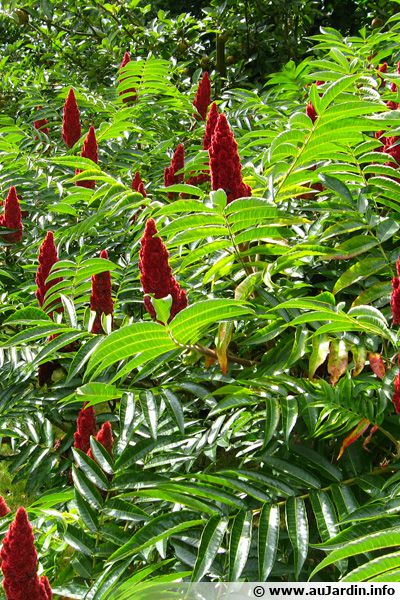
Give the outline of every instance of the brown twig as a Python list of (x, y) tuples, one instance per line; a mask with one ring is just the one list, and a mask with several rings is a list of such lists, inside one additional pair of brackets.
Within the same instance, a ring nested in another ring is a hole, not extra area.
[[(218, 360), (218, 357), (216, 351), (198, 344), (196, 344), (187, 348), (194, 350), (206, 356), (208, 356)], [(253, 366), (259, 364), (259, 361), (254, 361), (242, 358), (232, 354), (228, 352), (228, 360), (247, 367)]]

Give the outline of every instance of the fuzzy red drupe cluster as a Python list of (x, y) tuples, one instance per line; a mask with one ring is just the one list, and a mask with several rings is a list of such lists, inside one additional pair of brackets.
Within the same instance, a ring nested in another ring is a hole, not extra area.
[[(110, 270), (93, 275), (91, 279), (91, 289), (90, 306), (91, 310), (96, 312), (96, 316), (92, 326), (91, 333), (103, 333), (103, 328), (101, 322), (101, 314), (109, 315), (113, 315), (113, 305)], [(107, 250), (102, 250), (99, 258), (108, 259), (108, 255)]]
[(248, 185), (243, 182), (241, 168), (241, 164), (238, 152), (238, 146), (225, 115), (220, 113), (211, 140), (211, 145), (209, 149), (211, 176), (211, 185), (213, 190), (223, 189), (227, 195), (227, 202), (229, 203), (238, 198), (251, 196), (252, 190)]
[[(136, 89), (132, 88), (128, 89), (120, 92), (119, 95), (124, 103), (133, 102), (137, 100), (137, 96)], [(120, 64), (119, 69), (120, 70), (126, 66), (131, 60), (130, 52), (126, 51)], [(119, 81), (122, 82), (127, 78), (121, 78)]]
[(207, 110), (211, 100), (211, 86), (209, 74), (208, 72), (205, 72), (199, 82), (198, 88), (194, 99), (193, 104), (197, 111), (195, 118), (205, 120), (207, 114)]
[(147, 197), (147, 194), (142, 180), (139, 172), (137, 171), (135, 174), (134, 178), (133, 178), (131, 186), (133, 190), (139, 192), (143, 197)]
[(19, 243), (22, 239), (23, 231), (22, 216), (18, 197), (15, 186), (11, 186), (5, 200), (3, 214), (0, 215), (0, 226), (14, 231), (2, 233), (2, 237), (6, 242), (13, 243)]
[[(180, 311), (188, 305), (187, 295), (173, 276), (168, 260), (169, 255), (167, 250), (161, 239), (157, 234), (157, 229), (154, 219), (149, 219), (146, 224), (145, 231), (141, 241), (141, 245), (139, 263), (139, 267), (141, 274), (141, 283), (145, 294), (153, 294), (155, 298), (159, 299), (171, 295), (172, 299), (170, 315), (170, 320)], [(146, 295), (144, 298), (144, 303), (147, 310), (153, 319), (156, 320), (156, 313), (150, 297)]]
[[(184, 182), (184, 175), (183, 171), (184, 167), (184, 159), (185, 153), (183, 144), (179, 144), (175, 150), (169, 167), (166, 167), (164, 171), (164, 183), (166, 187)], [(174, 199), (175, 195), (171, 191), (167, 194), (169, 199)]]
[(90, 448), (90, 436), (95, 436), (97, 431), (96, 413), (92, 405), (87, 408), (85, 404), (78, 415), (76, 432), (74, 434), (74, 447), (81, 450), (83, 452), (87, 453)]
[[(33, 122), (33, 124), (34, 128), (38, 130), (42, 133), (46, 135), (49, 135), (48, 121), (46, 118), (41, 118), (43, 119), (38, 119)], [(43, 106), (39, 106), (38, 105), (37, 110), (41, 110)]]
[(400, 257), (396, 263), (397, 276), (395, 276), (392, 280), (391, 308), (392, 314), (392, 321), (393, 325), (400, 325)]
[(5, 500), (1, 495), (0, 497), (0, 518), (1, 518), (7, 515), (10, 511), (10, 509)]
[(5, 591), (7, 600), (52, 600), (52, 592), (48, 579), (44, 576), (39, 578), (37, 574), (37, 566), (38, 562), (37, 553), (34, 544), (34, 535), (25, 509), (21, 507), (17, 511), (15, 519), (11, 524), (6, 535), (3, 540), (2, 548), (0, 552), (1, 564), (1, 568), (3, 572), (3, 587)]
[[(98, 146), (95, 133), (95, 130), (93, 126), (90, 126), (89, 131), (84, 141), (81, 153), (82, 157), (92, 160), (96, 165), (98, 162)], [(76, 182), (76, 185), (90, 189), (94, 189), (96, 185), (95, 180), (82, 180)], [(80, 169), (76, 169), (75, 173), (76, 175), (82, 172)]]
[(38, 264), (35, 281), (36, 281), (37, 287), (35, 294), (40, 306), (43, 306), (46, 294), (52, 286), (60, 282), (63, 278), (57, 278), (46, 283), (46, 281), (54, 264), (58, 261), (58, 255), (54, 240), (54, 235), (52, 231), (48, 231), (39, 249)]
[(81, 138), (81, 133), (80, 112), (76, 100), (74, 90), (71, 87), (64, 105), (62, 128), (62, 138), (69, 149)]
[[(110, 422), (106, 421), (102, 426), (96, 436), (96, 440), (101, 444), (110, 455), (112, 454), (113, 445), (114, 439), (113, 441), (112, 428)], [(94, 460), (94, 456), (90, 447), (87, 454), (90, 458)]]

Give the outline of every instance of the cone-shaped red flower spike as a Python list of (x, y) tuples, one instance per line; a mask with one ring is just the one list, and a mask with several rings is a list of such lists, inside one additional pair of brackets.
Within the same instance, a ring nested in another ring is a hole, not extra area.
[(214, 101), (211, 105), (207, 118), (205, 131), (203, 139), (203, 149), (208, 150), (211, 144), (211, 140), (216, 126), (219, 114), (217, 105)]
[(312, 102), (309, 102), (306, 107), (306, 115), (311, 119), (313, 123), (315, 122), (317, 118), (317, 114), (313, 105)]
[[(203, 137), (203, 148), (208, 151), (211, 144), (212, 135), (213, 135), (218, 118), (219, 114), (218, 108), (215, 102), (211, 104), (211, 106), (207, 118), (204, 136)], [(210, 181), (210, 173), (207, 171), (201, 172), (196, 175), (192, 175), (188, 178), (186, 183), (193, 185), (199, 185), (204, 183)]]
[(198, 114), (194, 115), (195, 118), (205, 120), (207, 114), (207, 110), (211, 100), (211, 85), (208, 71), (207, 73), (206, 71), (199, 82), (198, 88), (193, 102), (194, 107), (197, 109)]
[[(391, 109), (392, 110), (396, 110), (399, 106), (400, 105), (396, 102), (391, 100), (386, 103), (387, 107)], [(398, 92), (397, 91), (397, 87), (396, 83), (392, 82), (390, 84), (390, 91), (394, 93)], [(400, 63), (398, 63), (397, 68), (397, 72), (399, 75), (399, 65)]]
[(396, 412), (398, 414), (400, 414), (400, 372), (396, 377), (394, 381), (394, 392), (392, 397), (392, 401)]
[[(98, 164), (98, 147), (94, 127), (90, 125), (89, 131), (86, 137), (82, 148), (81, 155), (82, 157), (87, 158)], [(75, 185), (91, 189), (95, 189), (96, 182), (93, 180), (84, 180), (80, 181), (77, 181)], [(74, 173), (78, 174), (82, 172), (81, 170), (77, 169)]]
[(213, 190), (223, 189), (226, 193), (228, 203), (238, 198), (251, 196), (251, 188), (243, 182), (241, 170), (241, 165), (236, 142), (225, 115), (220, 113), (212, 138), (212, 142), (209, 149), (211, 177), (211, 185)]
[(131, 60), (130, 52), (126, 51), (124, 54), (123, 58), (119, 67), (119, 69), (121, 69), (127, 65)]
[[(110, 455), (112, 454), (113, 444), (112, 428), (110, 422), (106, 421), (102, 426), (96, 436), (96, 440), (103, 446)], [(94, 459), (94, 457), (91, 448), (90, 448), (87, 453), (90, 458)]]
[(32, 528), (29, 522), (25, 509), (21, 507), (17, 511), (15, 519), (11, 524), (6, 535), (3, 540), (2, 548), (0, 552), (1, 566), (4, 575), (3, 584), (7, 600), (51, 600), (52, 596), (51, 588), (47, 579), (43, 577), (39, 579), (37, 575), (37, 553), (34, 544), (34, 538)]
[[(141, 283), (145, 294), (153, 294), (156, 299), (164, 298), (170, 294), (172, 298), (172, 302), (169, 321), (181, 310), (187, 306), (188, 302), (186, 292), (181, 288), (176, 280), (173, 276), (168, 260), (168, 252), (160, 237), (156, 237), (157, 233), (156, 225), (153, 219), (149, 219), (146, 224), (145, 231), (141, 241), (141, 247), (139, 257), (139, 267), (141, 274)], [(144, 296), (144, 303), (147, 310), (153, 319), (156, 320), (156, 313), (149, 296)]]
[[(91, 310), (96, 312), (96, 316), (92, 326), (91, 332), (96, 334), (104, 332), (101, 322), (101, 316), (104, 312), (105, 315), (112, 315), (113, 311), (113, 307), (111, 283), (111, 278), (109, 270), (104, 272), (93, 275), (91, 279), (91, 289), (90, 306)], [(108, 254), (106, 250), (102, 250), (100, 254), (100, 258), (108, 259)]]
[(10, 509), (6, 502), (2, 496), (0, 496), (0, 518), (4, 517), (6, 515), (10, 512)]
[[(210, 176), (208, 172), (200, 172), (199, 174), (190, 176), (186, 182), (187, 184), (197, 186), (204, 183), (208, 182), (210, 180)], [(188, 197), (188, 195), (186, 195), (182, 197)]]
[(14, 186), (11, 186), (4, 203), (4, 211), (3, 215), (0, 215), (0, 226), (13, 230), (12, 232), (2, 234), (2, 237), (6, 242), (13, 243), (21, 242), (22, 238), (23, 228), (21, 211), (18, 197)]
[[(171, 166), (164, 168), (164, 183), (165, 187), (170, 187), (168, 186), (174, 185), (174, 175), (171, 169)], [(174, 197), (173, 193), (168, 193), (168, 197), (172, 199)]]
[(143, 197), (147, 197), (147, 193), (144, 186), (144, 184), (143, 182), (139, 184), (137, 192), (138, 191)]
[(392, 281), (391, 307), (393, 320), (392, 321), (393, 325), (400, 325), (400, 256), (396, 263), (396, 267), (398, 276), (393, 278)]
[[(134, 177), (132, 181), (132, 189), (136, 191), (142, 195), (145, 199), (147, 197), (147, 193), (142, 180), (139, 172), (136, 172)], [(145, 207), (145, 205), (141, 205), (137, 211), (132, 215), (131, 219), (131, 223), (135, 223), (138, 217), (142, 211)]]
[[(52, 280), (46, 284), (46, 280), (50, 273), (52, 267), (58, 260), (57, 250), (54, 241), (54, 235), (52, 231), (48, 231), (44, 240), (40, 247), (39, 252), (38, 261), (39, 265), (36, 274), (35, 280), (37, 285), (36, 296), (40, 305), (43, 306), (46, 294), (51, 287), (60, 282), (63, 278), (59, 278)], [(62, 311), (61, 307), (58, 311)]]
[(87, 158), (91, 160), (97, 164), (98, 162), (98, 147), (94, 127), (90, 125), (89, 131), (84, 141), (81, 154), (82, 157)]
[(48, 120), (44, 118), (44, 119), (35, 120), (33, 124), (35, 129), (40, 130), (43, 134), (48, 135), (49, 135), (49, 128), (47, 127), (48, 123)]
[(51, 587), (48, 579), (46, 576), (42, 576), (39, 580), (42, 588), (45, 593), (47, 594), (47, 599), (45, 595), (46, 600), (51, 600), (53, 596), (52, 593)]
[[(49, 133), (48, 122), (48, 120), (44, 118), (43, 119), (39, 119), (34, 121), (33, 124), (35, 129), (39, 130), (46, 135), (50, 134)], [(37, 110), (39, 110), (43, 107), (39, 106), (38, 105)]]
[(144, 187), (144, 184), (142, 180), (139, 172), (137, 171), (135, 174), (134, 178), (132, 181), (132, 189), (136, 191), (137, 191), (143, 195), (143, 197), (147, 197), (147, 195), (146, 191)]
[(95, 409), (91, 406), (87, 408), (85, 404), (79, 413), (77, 420), (77, 428), (74, 434), (74, 447), (77, 448), (86, 453), (90, 447), (90, 436), (95, 436), (97, 431), (97, 427)]
[[(133, 102), (137, 100), (137, 96), (136, 89), (132, 88), (119, 92), (119, 96), (122, 96), (122, 101), (125, 103), (129, 102)], [(125, 52), (121, 63), (119, 67), (119, 70), (126, 66), (131, 60), (131, 57), (129, 51)], [(127, 78), (122, 78), (121, 77), (120, 82), (125, 81), (123, 80)]]
[[(183, 183), (184, 179), (183, 169), (184, 169), (184, 144), (179, 144), (175, 150), (172, 158), (170, 166), (165, 169), (164, 174), (164, 183), (166, 187), (176, 184)], [(174, 193), (168, 193), (168, 198), (171, 199), (175, 198)], [(179, 174), (178, 171), (183, 171)]]
[(383, 64), (379, 66), (377, 70), (378, 72), (378, 78), (380, 79), (381, 83), (380, 82), (380, 87), (384, 87), (386, 86), (386, 82), (384, 78), (379, 74), (384, 73), (386, 73), (388, 70), (388, 66), (387, 62), (384, 62)]
[(396, 277), (392, 279), (391, 310), (392, 308), (393, 325), (400, 325), (400, 278)]
[[(398, 144), (400, 137), (396, 136), (393, 136), (385, 138), (385, 145), (383, 151), (391, 155), (396, 162), (400, 164), (400, 144)], [(394, 164), (390, 166), (392, 166), (396, 169), (398, 165)]]
[(81, 137), (81, 133), (80, 112), (76, 100), (74, 90), (71, 87), (64, 105), (62, 131), (62, 137), (64, 141), (69, 148), (73, 146)]
[[(219, 114), (218, 108), (215, 102), (211, 104), (211, 106), (207, 118), (204, 136), (203, 137), (203, 148), (208, 151), (211, 144), (212, 135), (213, 135), (218, 118)], [(206, 182), (210, 181), (210, 173), (207, 171), (198, 173), (197, 175), (192, 175), (188, 178), (186, 183), (197, 186)]]
[(397, 277), (393, 277), (392, 282), (392, 295), (390, 299), (390, 305), (392, 309), (393, 325), (400, 325), (400, 255), (396, 262)]

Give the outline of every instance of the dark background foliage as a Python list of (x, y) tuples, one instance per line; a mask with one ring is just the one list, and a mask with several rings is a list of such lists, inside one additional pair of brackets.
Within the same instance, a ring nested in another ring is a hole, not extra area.
[(0, 48), (3, 59), (0, 64), (2, 77), (0, 106), (11, 115), (14, 108), (13, 103), (19, 100), (16, 93), (17, 81), (11, 81), (6, 72), (7, 65), (14, 63), (20, 65), (20, 81), (28, 85), (27, 61), (35, 62), (50, 90), (66, 79), (73, 82), (79, 71), (79, 81), (96, 88), (110, 83), (116, 66), (120, 60), (121, 49), (129, 49), (134, 57), (145, 56), (150, 51), (157, 57), (174, 60), (181, 64), (183, 75), (192, 76), (199, 68), (218, 71), (225, 85), (264, 85), (269, 74), (279, 69), (290, 59), (299, 60), (307, 56), (311, 46), (309, 36), (318, 33), (320, 27), (334, 27), (346, 35), (354, 35), (362, 27), (369, 29), (380, 25), (396, 11), (396, 4), (387, 0), (337, 0), (331, 1), (309, 0), (232, 0), (168, 1), (160, 0), (149, 3), (138, 0), (105, 3), (90, 0), (86, 3), (61, 0), (31, 2), (5, 2), (0, 13)]

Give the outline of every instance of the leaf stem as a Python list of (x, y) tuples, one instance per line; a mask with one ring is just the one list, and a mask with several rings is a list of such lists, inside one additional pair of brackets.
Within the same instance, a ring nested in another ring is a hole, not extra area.
[[(186, 347), (187, 349), (196, 351), (206, 356), (211, 357), (218, 361), (218, 357), (216, 351), (206, 347), (199, 344), (194, 344), (196, 345)], [(227, 354), (229, 360), (238, 364), (248, 367), (253, 366), (259, 364), (259, 361), (245, 359), (230, 353)]]

